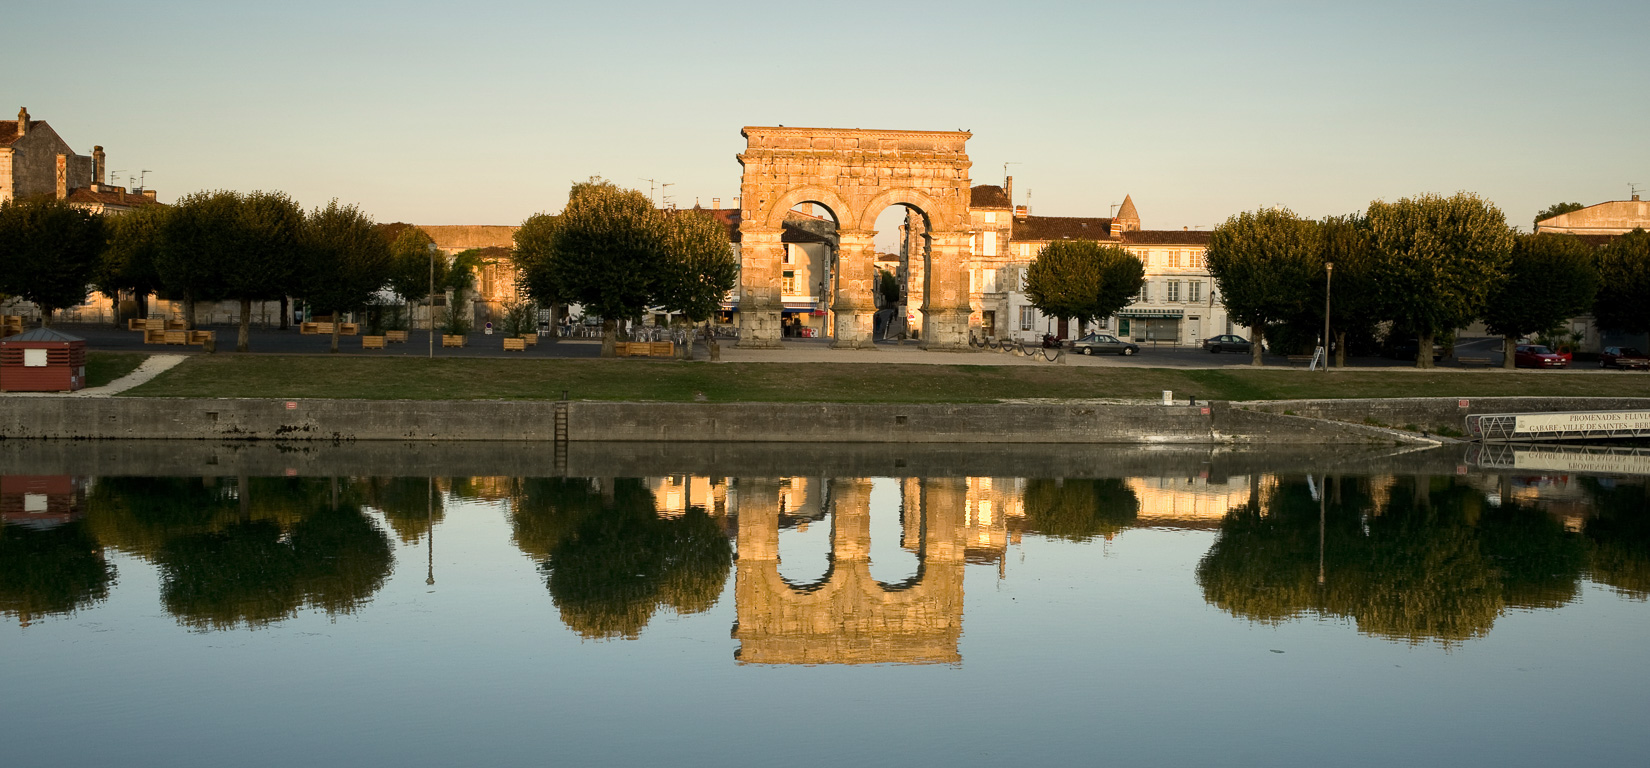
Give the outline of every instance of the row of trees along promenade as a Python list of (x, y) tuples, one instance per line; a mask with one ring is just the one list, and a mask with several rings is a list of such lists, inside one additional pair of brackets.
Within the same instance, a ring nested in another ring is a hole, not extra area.
[[(378, 225), (357, 207), (335, 201), (307, 213), (285, 193), (212, 191), (189, 194), (173, 205), (146, 206), (121, 216), (102, 217), (47, 198), (0, 203), (0, 296), (15, 295), (37, 304), (47, 322), (54, 311), (82, 303), (92, 287), (109, 296), (162, 294), (183, 302), (185, 323), (193, 323), (197, 301), (239, 301), (240, 315), (237, 351), (248, 351), (252, 302), (281, 300), (294, 296), (322, 314), (363, 310), (388, 289), (403, 301), (410, 318), (412, 305), (450, 289), (461, 293), (474, 285), (475, 257), (431, 258), (435, 245), (422, 229), (405, 225)], [(733, 287), (738, 267), (723, 226), (701, 211), (657, 211), (643, 194), (597, 179), (575, 184), (563, 214), (530, 216), (518, 231), (513, 255), (523, 291), (544, 307), (576, 302), (605, 319), (603, 355), (613, 355), (617, 318), (632, 318), (655, 306), (706, 323)], [(449, 312), (449, 332), (463, 333), (458, 315)], [(333, 323), (332, 351), (338, 351), (339, 324)], [(707, 341), (715, 356), (715, 342), (707, 327)]]
[[(1231, 318), (1280, 343), (1316, 338), (1325, 327), (1325, 298), (1332, 272), (1333, 298), (1329, 312), (1338, 365), (1343, 365), (1348, 337), (1372, 338), (1378, 325), (1390, 323), (1389, 338), (1418, 340), (1416, 367), (1431, 368), (1433, 340), (1481, 319), (1489, 331), (1504, 337), (1505, 367), (1512, 369), (1514, 345), (1520, 337), (1550, 331), (1569, 318), (1591, 313), (1598, 327), (1644, 334), (1650, 327), (1650, 235), (1640, 228), (1598, 247), (1575, 235), (1516, 233), (1496, 206), (1468, 192), (1450, 196), (1422, 195), (1393, 202), (1373, 201), (1365, 212), (1310, 220), (1280, 207), (1236, 214), (1213, 231), (1206, 260)], [(1254, 364), (1261, 364), (1261, 345), (1253, 347)]]

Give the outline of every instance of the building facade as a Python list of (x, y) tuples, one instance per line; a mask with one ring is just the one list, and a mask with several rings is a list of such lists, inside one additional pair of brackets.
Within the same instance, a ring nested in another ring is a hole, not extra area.
[(116, 214), (156, 202), (154, 190), (136, 190), (129, 192), (124, 188), (106, 183), (106, 157), (102, 146), (94, 146), (90, 155), (80, 155), (45, 121), (32, 119), (26, 108), (21, 108), (16, 120), (0, 121), (0, 201), (50, 196), (98, 214)]

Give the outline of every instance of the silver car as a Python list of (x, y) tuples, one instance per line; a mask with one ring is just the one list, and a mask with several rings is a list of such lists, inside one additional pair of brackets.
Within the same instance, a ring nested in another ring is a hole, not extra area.
[(1093, 333), (1085, 336), (1073, 342), (1072, 347), (1073, 351), (1086, 355), (1101, 353), (1128, 355), (1135, 355), (1139, 350), (1138, 345), (1121, 340), (1112, 335)]

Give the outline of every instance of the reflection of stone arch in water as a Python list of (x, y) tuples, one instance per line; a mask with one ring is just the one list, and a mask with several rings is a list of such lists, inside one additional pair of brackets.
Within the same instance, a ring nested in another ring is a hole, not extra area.
[(831, 567), (820, 582), (799, 588), (784, 581), (778, 570), (778, 484), (770, 480), (741, 480), (736, 589), (737, 621), (733, 636), (742, 643), (736, 657), (743, 663), (954, 663), (960, 661), (957, 645), (961, 627), (964, 540), (962, 518), (967, 490), (963, 480), (923, 480), (919, 513), (923, 518), (917, 575), (892, 586), (878, 581), (869, 572), (869, 501), (871, 482), (864, 479), (831, 480), (832, 530)]

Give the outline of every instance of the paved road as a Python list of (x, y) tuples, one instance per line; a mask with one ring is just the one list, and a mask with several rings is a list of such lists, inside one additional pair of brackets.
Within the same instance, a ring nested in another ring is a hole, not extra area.
[[(828, 339), (786, 339), (782, 350), (740, 350), (733, 339), (723, 339), (722, 360), (729, 362), (868, 362), (991, 365), (1049, 365), (1046, 361), (998, 352), (956, 353), (928, 353), (915, 343), (879, 342), (874, 350), (831, 350)], [(1147, 347), (1132, 357), (1068, 355), (1068, 365), (1210, 369), (1249, 365), (1250, 357), (1245, 354), (1211, 354), (1199, 348)], [(502, 351), (502, 336), (470, 333), (465, 348), (443, 348), (436, 339), (435, 357), (548, 358), (599, 358), (600, 340), (567, 339), (552, 341), (547, 337), (523, 353)], [(100, 325), (58, 324), (58, 329), (87, 338), (89, 349), (111, 351), (141, 351), (156, 354), (202, 354), (202, 348), (143, 344), (141, 334)], [(295, 329), (284, 331), (255, 328), (250, 332), (253, 353), (304, 354), (328, 354), (331, 336), (301, 335)], [(353, 355), (414, 357), (430, 355), (428, 333), (414, 330), (408, 343), (388, 345), (386, 350), (362, 350), (360, 336), (340, 337), (340, 352)], [(1461, 339), (1456, 346), (1457, 355), (1487, 357), (1491, 368), (1501, 366), (1500, 338)], [(1375, 357), (1348, 359), (1348, 367), (1413, 369), (1412, 363)], [(238, 330), (232, 326), (210, 326), (217, 334), (219, 352), (232, 352)], [(1484, 365), (1464, 366), (1454, 359), (1442, 361), (1439, 368), (1482, 370)], [(1286, 357), (1267, 355), (1267, 366), (1290, 367)]]

